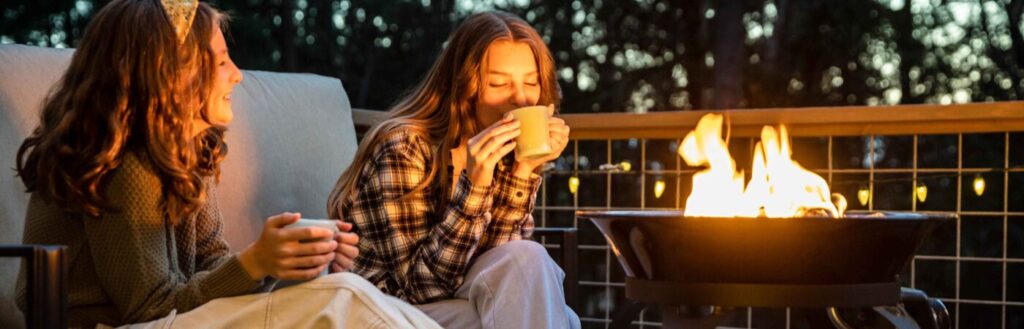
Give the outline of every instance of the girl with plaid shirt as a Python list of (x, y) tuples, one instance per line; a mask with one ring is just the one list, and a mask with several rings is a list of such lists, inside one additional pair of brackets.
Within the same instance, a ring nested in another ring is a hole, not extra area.
[(453, 34), (423, 81), (388, 111), (388, 118), (366, 134), (351, 166), (342, 174), (331, 195), (327, 209), (332, 217), (352, 222), (361, 239), (357, 245), (360, 251), (352, 269), (384, 291), (414, 304), (445, 327), (462, 328), (579, 328), (579, 318), (565, 304), (562, 282), (564, 275), (540, 244), (529, 240), (534, 224), (532, 212), (541, 178), (537, 173), (543, 164), (557, 158), (568, 144), (569, 127), (558, 117), (549, 118), (550, 144), (553, 150), (549, 156), (528, 160), (516, 160), (513, 155), (520, 124), (508, 112), (524, 106), (547, 105), (551, 115), (561, 97), (552, 56), (539, 34), (522, 19), (504, 12), (484, 12), (469, 17)]

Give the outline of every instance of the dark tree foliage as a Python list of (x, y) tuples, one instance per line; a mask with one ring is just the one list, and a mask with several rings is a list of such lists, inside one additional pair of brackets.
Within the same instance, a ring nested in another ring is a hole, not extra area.
[[(1024, 0), (946, 2), (807, 0), (670, 1), (666, 0), (493, 0), (471, 1), (439, 0), (219, 0), (210, 2), (233, 15), (230, 32), (232, 55), (242, 68), (250, 69), (313, 73), (341, 78), (356, 108), (384, 109), (422, 77), (440, 50), (448, 33), (465, 17), (474, 12), (493, 9), (506, 10), (524, 17), (544, 35), (558, 62), (565, 112), (635, 112), (711, 108), (719, 109), (928, 103), (957, 103), (1020, 99), (1024, 92), (1024, 41), (1021, 20)], [(4, 6), (0, 26), (0, 41), (45, 46), (74, 47), (90, 17), (108, 0), (48, 1), (9, 0)]]

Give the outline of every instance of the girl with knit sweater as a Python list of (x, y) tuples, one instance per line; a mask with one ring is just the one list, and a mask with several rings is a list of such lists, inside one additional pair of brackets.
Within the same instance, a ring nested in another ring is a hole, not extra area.
[[(223, 34), (224, 16), (206, 4), (191, 0), (115, 0), (100, 10), (90, 22), (65, 74), (44, 102), (40, 124), (18, 149), (16, 171), (31, 194), (23, 241), (29, 244), (56, 244), (68, 246), (68, 291), (69, 321), (72, 326), (121, 325), (140, 323), (140, 327), (302, 327), (324, 322), (336, 327), (436, 327), (413, 308), (384, 295), (356, 275), (347, 273), (330, 275), (305, 284), (265, 294), (277, 280), (308, 280), (330, 267), (334, 273), (349, 270), (358, 252), (350, 224), (337, 221), (338, 232), (321, 228), (289, 228), (301, 215), (287, 212), (268, 218), (259, 238), (239, 253), (231, 252), (221, 234), (223, 226), (215, 192), (220, 163), (226, 154), (223, 132), (232, 119), (231, 92), (243, 75), (230, 59)], [(19, 305), (25, 306), (24, 270), (18, 284)], [(286, 308), (302, 295), (302, 308)]]

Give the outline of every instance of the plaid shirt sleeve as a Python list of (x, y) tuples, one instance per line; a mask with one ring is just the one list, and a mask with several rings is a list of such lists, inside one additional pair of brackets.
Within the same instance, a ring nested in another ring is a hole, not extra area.
[(531, 237), (534, 229), (534, 219), (532, 214), (541, 180), (540, 175), (532, 174), (526, 179), (514, 176), (511, 163), (506, 163), (497, 170), (495, 180), (495, 195), (491, 211), (492, 219), (486, 229), (477, 253), (485, 251), (509, 241), (527, 239)]
[(430, 145), (422, 138), (409, 132), (398, 132), (388, 139), (378, 148), (372, 162), (365, 168), (348, 217), (354, 222), (361, 237), (359, 249), (369, 251), (356, 258), (355, 271), (369, 279), (385, 292), (415, 304), (424, 303), (450, 297), (460, 285), (471, 258), (490, 219), (487, 211), (492, 203), (492, 187), (474, 187), (465, 174), (460, 176), (449, 204), (436, 212), (432, 208), (429, 190), (410, 193), (425, 180), (429, 171), (427, 164), (431, 158)]

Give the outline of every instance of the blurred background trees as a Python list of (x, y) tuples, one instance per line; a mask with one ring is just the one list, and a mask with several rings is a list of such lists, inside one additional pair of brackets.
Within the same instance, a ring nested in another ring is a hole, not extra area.
[[(230, 29), (232, 55), (241, 68), (313, 73), (341, 78), (356, 108), (384, 109), (422, 77), (442, 47), (447, 35), (463, 18), (475, 12), (493, 9), (511, 11), (526, 19), (544, 35), (558, 62), (565, 112), (641, 112), (670, 110), (936, 103), (942, 104), (1021, 99), (1024, 94), (1024, 42), (1021, 19), (1024, 0), (962, 1), (918, 0), (741, 0), (670, 1), (666, 0), (356, 0), (218, 0), (210, 2), (234, 16)], [(0, 42), (57, 47), (74, 47), (90, 17), (108, 0), (9, 0), (3, 5)]]
[[(426, 73), (453, 28), (473, 12), (496, 9), (517, 13), (540, 31), (556, 58), (564, 100), (561, 110), (568, 113), (665, 111), (672, 110), (906, 104), (946, 104), (1024, 99), (1024, 45), (1021, 0), (565, 0), (208, 0), (233, 16), (228, 38), (233, 59), (244, 69), (315, 73), (341, 79), (355, 108), (384, 110)], [(641, 171), (675, 170), (677, 140), (579, 141), (579, 157), (559, 159), (555, 170), (545, 174), (546, 206), (574, 206), (568, 187), (575, 177), (579, 206), (641, 205), (640, 194), (618, 193), (613, 201), (602, 189), (637, 190), (666, 178), (674, 189), (682, 189), (690, 174), (632, 173), (623, 174), (587, 173), (576, 175), (574, 160), (580, 170), (596, 170), (605, 160), (631, 162)], [(109, 0), (5, 0), (0, 8), (0, 43), (17, 43), (51, 47), (75, 47), (90, 17)], [(1013, 267), (1003, 270), (1009, 281), (960, 279), (953, 261), (920, 261), (918, 269), (916, 283), (934, 297), (954, 298), (960, 290), (980, 291), (972, 285), (1000, 284), (1004, 301), (986, 301), (984, 305), (947, 300), (951, 313), (963, 323), (997, 322), (1002, 311), (1008, 328), (1019, 322), (1021, 306), (1004, 306), (1015, 285)], [(865, 172), (839, 175), (829, 183), (850, 199), (875, 179), (866, 172), (882, 163), (910, 163), (914, 140), (906, 136), (838, 138), (834, 147), (845, 169), (858, 168)], [(964, 160), (1010, 151), (1001, 134), (965, 135), (961, 146), (956, 136), (922, 137), (921, 161), (927, 167), (947, 168), (956, 177), (958, 147), (963, 147)], [(913, 200), (913, 187), (929, 183), (931, 204), (956, 207), (960, 178), (892, 174), (885, 184), (904, 188), (878, 188), (879, 200)], [(604, 322), (624, 298), (621, 287), (582, 285), (580, 299), (586, 328), (603, 328)], [(581, 252), (581, 279), (588, 280), (585, 273), (609, 273), (615, 282), (623, 275), (607, 249)], [(1003, 236), (1010, 241), (1024, 232), (1011, 216), (1004, 236), (999, 225), (982, 234), (965, 231), (964, 236)], [(574, 226), (572, 210), (546, 210), (546, 224)], [(939, 236), (942, 247), (960, 246), (958, 225)], [(590, 224), (581, 225), (581, 243), (604, 243)], [(1014, 172), (1007, 183), (1011, 211), (1021, 191)], [(1012, 133), (1009, 166), (1020, 166), (1017, 145), (1020, 133)], [(754, 319), (769, 314), (782, 323), (789, 323), (788, 313), (755, 313)], [(1000, 162), (966, 165), (1004, 170)], [(800, 161), (811, 159), (824, 153), (802, 152)], [(804, 140), (805, 145), (821, 145), (821, 140)], [(1002, 194), (989, 193), (988, 198), (1002, 199)], [(995, 247), (999, 241), (979, 238)], [(646, 169), (640, 157), (651, 161)]]

